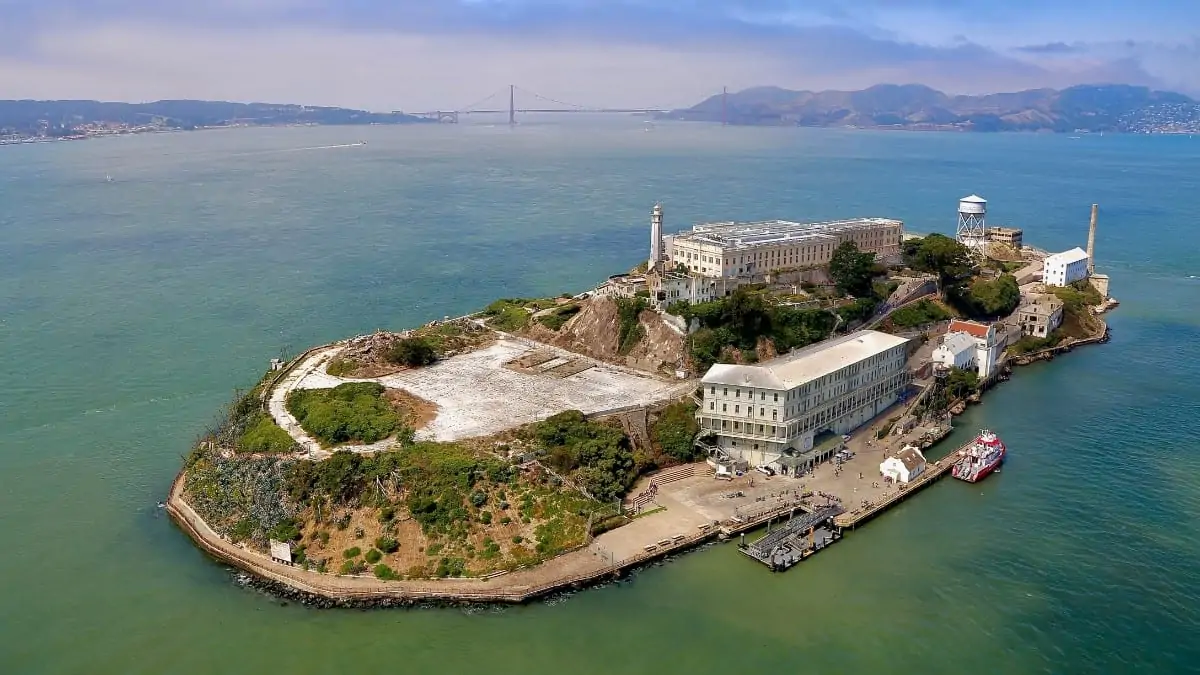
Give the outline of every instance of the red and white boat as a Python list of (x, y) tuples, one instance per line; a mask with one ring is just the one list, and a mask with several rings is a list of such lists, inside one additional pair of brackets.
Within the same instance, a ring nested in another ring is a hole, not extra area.
[(1006, 455), (1006, 447), (996, 434), (984, 429), (968, 447), (960, 451), (960, 458), (953, 467), (952, 472), (953, 477), (972, 483), (978, 482), (994, 471), (1002, 464)]

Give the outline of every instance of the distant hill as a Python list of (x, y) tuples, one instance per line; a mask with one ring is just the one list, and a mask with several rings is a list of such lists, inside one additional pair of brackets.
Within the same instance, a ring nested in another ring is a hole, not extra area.
[(975, 96), (951, 96), (921, 84), (898, 85), (884, 84), (857, 91), (795, 91), (774, 87), (759, 87), (728, 94), (726, 101), (719, 93), (692, 107), (660, 115), (665, 119), (721, 122), (723, 113), (730, 124), (957, 130), (970, 131), (1122, 131), (1127, 132), (1200, 131), (1200, 104), (1185, 95), (1126, 85), (1085, 85), (1060, 90), (1040, 89)]
[(33, 100), (0, 100), (0, 132), (14, 134), (69, 135), (79, 128), (100, 124), (179, 129), (235, 125), (336, 124), (345, 125), (421, 123), (429, 120), (401, 113), (373, 113), (361, 110), (281, 104), (186, 100), (167, 100), (148, 103), (129, 103), (76, 100), (39, 101)]

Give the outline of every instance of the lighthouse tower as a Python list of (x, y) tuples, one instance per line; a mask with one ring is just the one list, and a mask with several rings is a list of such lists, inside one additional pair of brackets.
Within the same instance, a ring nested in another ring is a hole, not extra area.
[(647, 270), (649, 272), (658, 270), (661, 266), (663, 254), (663, 234), (662, 230), (663, 222), (663, 208), (661, 203), (656, 203), (652, 209), (651, 218), (651, 231), (650, 254)]

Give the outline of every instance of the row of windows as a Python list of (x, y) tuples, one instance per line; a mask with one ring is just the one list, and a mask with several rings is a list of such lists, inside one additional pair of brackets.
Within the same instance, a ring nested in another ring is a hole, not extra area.
[[(746, 412), (748, 416), (753, 416), (754, 409), (754, 405), (746, 405)], [(774, 421), (778, 419), (778, 409), (771, 409), (771, 419)], [(741, 414), (741, 405), (734, 404), (733, 414)], [(721, 412), (725, 413), (729, 412), (727, 403), (721, 403)], [(759, 407), (759, 417), (765, 417), (767, 408)], [(711, 400), (709, 410), (716, 411), (716, 402)]]

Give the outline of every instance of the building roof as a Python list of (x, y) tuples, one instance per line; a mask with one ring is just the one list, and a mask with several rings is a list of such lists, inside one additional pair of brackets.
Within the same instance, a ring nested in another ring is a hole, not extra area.
[(910, 472), (915, 471), (926, 464), (926, 459), (918, 448), (914, 446), (904, 446), (894, 457), (903, 463)]
[(976, 344), (973, 337), (963, 332), (953, 332), (945, 335), (940, 346), (943, 347), (953, 354), (959, 354), (976, 348)]
[(1044, 267), (1052, 264), (1059, 264), (1068, 265), (1082, 261), (1086, 261), (1088, 258), (1087, 252), (1078, 247), (1076, 247), (1067, 251), (1050, 255), (1043, 261)]
[(716, 246), (726, 249), (746, 249), (792, 242), (819, 240), (837, 243), (837, 235), (843, 232), (889, 226), (903, 227), (903, 221), (884, 218), (857, 218), (844, 220), (813, 222), (798, 222), (782, 220), (774, 220), (751, 222), (721, 222), (698, 224), (689, 232), (681, 232), (674, 235), (674, 241), (691, 242)]
[(976, 338), (987, 339), (991, 326), (970, 321), (955, 319), (948, 326), (947, 333), (953, 333), (957, 332), (966, 333)]
[(1019, 308), (1020, 312), (1037, 314), (1043, 316), (1049, 316), (1062, 309), (1064, 304), (1058, 297), (1051, 295), (1034, 295), (1029, 302)]
[(1002, 226), (988, 226), (988, 233), (1003, 234), (1024, 234), (1021, 228)]
[(715, 364), (711, 367), (702, 379), (703, 384), (717, 384), (783, 390), (793, 388), (837, 371), (845, 367), (906, 343), (907, 339), (876, 331), (864, 330), (852, 334), (815, 344), (768, 361), (753, 365)]

